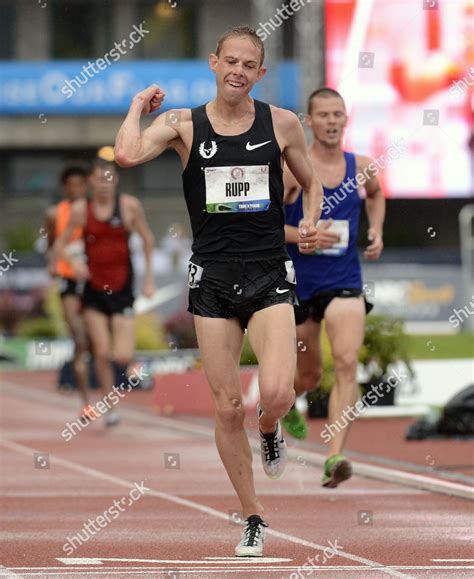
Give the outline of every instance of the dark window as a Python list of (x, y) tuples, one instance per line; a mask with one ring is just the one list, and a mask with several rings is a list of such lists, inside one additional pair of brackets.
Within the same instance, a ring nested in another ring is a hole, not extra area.
[(293, 59), (295, 55), (294, 45), (295, 41), (295, 19), (294, 17), (284, 21), (283, 26), (282, 36), (283, 44), (283, 59)]
[(82, 151), (48, 151), (42, 152), (28, 151), (8, 154), (4, 156), (6, 168), (6, 188), (7, 196), (41, 197), (51, 200), (56, 200), (62, 196), (59, 180), (62, 169), (68, 164), (80, 161), (84, 163), (93, 157), (95, 151)]
[(55, 0), (52, 4), (52, 57), (58, 59), (80, 59), (101, 57), (108, 49), (112, 43), (113, 5), (111, 0), (103, 0), (99, 2), (94, 0), (69, 0), (65, 2), (61, 0)]
[(50, 194), (58, 188), (58, 176), (62, 165), (61, 158), (55, 155), (36, 153), (38, 154), (19, 154), (11, 156), (8, 169), (8, 183), (7, 190), (13, 195), (25, 195)]
[(144, 22), (144, 28), (150, 31), (136, 48), (136, 58), (153, 59), (169, 59), (196, 58), (197, 54), (196, 28), (197, 22), (197, 8), (194, 2), (183, 0), (140, 0), (136, 5), (135, 11), (137, 23)]
[(15, 17), (15, 7), (11, 4), (6, 4), (0, 1), (0, 59), (10, 59), (13, 57), (14, 47)]

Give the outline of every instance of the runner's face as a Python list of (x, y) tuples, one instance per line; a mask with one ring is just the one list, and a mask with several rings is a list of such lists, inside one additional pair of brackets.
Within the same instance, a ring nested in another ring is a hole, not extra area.
[(63, 185), (65, 197), (71, 201), (82, 198), (86, 196), (88, 187), (87, 178), (83, 176), (79, 175), (70, 175), (66, 180)]
[(314, 139), (328, 147), (335, 147), (339, 146), (343, 135), (343, 131), (347, 121), (347, 117), (344, 102), (341, 98), (336, 97), (320, 98), (316, 97), (312, 101), (311, 113), (309, 117), (308, 125), (312, 128)]
[(93, 194), (103, 197), (112, 196), (115, 194), (118, 181), (118, 175), (115, 167), (112, 165), (104, 168), (102, 167), (96, 167), (90, 175), (90, 182)]
[(211, 68), (216, 75), (216, 79), (218, 94), (222, 95), (226, 101), (233, 103), (238, 102), (247, 96), (255, 84), (264, 76), (266, 69), (260, 65), (261, 57), (261, 52), (251, 39), (244, 37), (228, 38), (222, 46), (219, 57), (213, 54), (209, 58)]

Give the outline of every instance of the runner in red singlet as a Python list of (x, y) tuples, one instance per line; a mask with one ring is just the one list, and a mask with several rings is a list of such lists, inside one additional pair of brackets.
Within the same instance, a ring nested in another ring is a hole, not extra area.
[[(147, 223), (142, 205), (138, 199), (129, 195), (117, 193), (118, 174), (114, 163), (96, 159), (89, 178), (93, 195), (90, 201), (81, 200), (73, 204), (69, 224), (54, 246), (56, 258), (62, 254), (64, 246), (75, 227), (80, 226), (83, 230), (87, 263), (74, 262), (73, 267), (78, 278), (86, 281), (83, 296), (84, 317), (94, 357), (96, 373), (101, 387), (106, 397), (111, 393), (114, 383), (113, 363), (118, 367), (121, 375), (125, 377), (127, 367), (132, 358), (134, 350), (133, 287), (133, 273), (128, 242), (130, 233), (136, 232), (142, 237), (146, 268), (143, 294), (150, 298), (154, 291), (151, 263), (153, 244), (153, 235)], [(119, 415), (111, 409), (106, 412), (106, 423), (109, 427), (118, 423)]]

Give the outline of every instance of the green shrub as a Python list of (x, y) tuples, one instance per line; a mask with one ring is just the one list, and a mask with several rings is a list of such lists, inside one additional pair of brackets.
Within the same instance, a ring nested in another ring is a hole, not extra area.
[(38, 229), (29, 223), (24, 222), (16, 224), (14, 227), (7, 228), (3, 234), (4, 243), (7, 251), (26, 252), (34, 251), (34, 244), (38, 236)]
[(149, 351), (160, 350), (165, 350), (169, 348), (161, 322), (158, 316), (152, 313), (140, 315), (135, 318), (136, 350), (145, 350)]
[(50, 318), (44, 317), (35, 317), (37, 318), (26, 319), (20, 322), (17, 329), (17, 336), (24, 338), (55, 338), (60, 337), (54, 323)]

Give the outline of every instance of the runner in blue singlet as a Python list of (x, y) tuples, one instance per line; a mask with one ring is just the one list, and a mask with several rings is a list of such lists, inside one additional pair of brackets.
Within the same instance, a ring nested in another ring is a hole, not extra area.
[[(309, 97), (307, 123), (312, 130), (314, 139), (310, 151), (312, 161), (323, 184), (324, 192), (321, 220), (333, 220), (330, 229), (339, 233), (339, 242), (329, 249), (310, 255), (299, 253), (312, 248), (313, 241), (309, 238), (302, 242), (297, 236), (297, 228), (302, 215), (302, 198), (299, 186), (289, 171), (285, 172), (286, 239), (296, 272), (299, 306), (295, 306), (298, 344), (305, 346), (298, 348), (297, 372), (295, 379), (295, 391), (298, 396), (319, 386), (322, 370), (320, 336), (321, 322), (324, 317), (334, 362), (335, 383), (331, 393), (329, 409), (329, 424), (335, 426), (322, 431), (323, 440), (330, 445), (322, 482), (323, 486), (334, 487), (351, 476), (351, 463), (341, 454), (353, 416), (350, 411), (359, 397), (356, 376), (358, 354), (363, 341), (365, 316), (372, 306), (366, 302), (362, 289), (361, 267), (357, 251), (357, 242), (360, 212), (363, 203), (360, 189), (366, 190), (365, 206), (369, 221), (368, 246), (365, 252), (366, 259), (378, 259), (383, 248), (382, 234), (385, 211), (385, 200), (377, 176), (377, 167), (370, 158), (342, 151), (341, 142), (347, 119), (344, 101), (337, 91), (324, 87), (312, 93)], [(294, 406), (282, 423), (289, 433), (299, 438), (305, 438), (307, 431), (304, 418)]]

